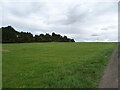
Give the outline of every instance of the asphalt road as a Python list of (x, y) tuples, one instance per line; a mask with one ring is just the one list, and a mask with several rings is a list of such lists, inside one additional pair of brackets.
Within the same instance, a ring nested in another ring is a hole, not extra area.
[(99, 85), (99, 88), (118, 88), (118, 62), (119, 58), (118, 57), (120, 54), (120, 44), (118, 49), (118, 46), (113, 52), (107, 65), (104, 71), (104, 73)]

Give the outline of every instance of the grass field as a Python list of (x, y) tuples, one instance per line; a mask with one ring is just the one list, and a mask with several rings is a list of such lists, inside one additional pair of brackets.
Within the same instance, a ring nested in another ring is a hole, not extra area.
[(3, 55), (2, 62), (3, 68), (2, 66), (3, 74), (3, 88), (95, 88), (98, 86), (102, 73), (109, 58), (113, 50), (116, 46), (116, 43), (20, 43), (18, 44), (3, 44)]

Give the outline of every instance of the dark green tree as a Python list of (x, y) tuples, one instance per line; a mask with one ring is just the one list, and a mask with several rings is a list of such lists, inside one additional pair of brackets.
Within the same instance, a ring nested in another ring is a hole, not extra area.
[(37, 42), (75, 42), (74, 39), (67, 38), (67, 36), (64, 36), (64, 37), (59, 34), (55, 34), (53, 31), (52, 35), (51, 35), (47, 33), (45, 35), (43, 34), (32, 36), (34, 35), (29, 32), (19, 32), (15, 30), (15, 29), (10, 26), (7, 27), (4, 27), (0, 28), (0, 30), (2, 33), (2, 42), (5, 43), (22, 43)]

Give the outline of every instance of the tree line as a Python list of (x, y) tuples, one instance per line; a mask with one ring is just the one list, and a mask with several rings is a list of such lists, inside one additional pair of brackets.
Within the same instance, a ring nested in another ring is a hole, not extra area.
[(6, 27), (2, 27), (1, 26), (0, 31), (2, 31), (2, 43), (23, 43), (38, 42), (75, 42), (74, 39), (71, 39), (66, 36), (62, 36), (59, 34), (55, 34), (53, 31), (52, 35), (51, 35), (47, 33), (45, 35), (43, 34), (33, 36), (33, 34), (29, 32), (19, 32), (15, 30), (12, 26), (8, 26)]

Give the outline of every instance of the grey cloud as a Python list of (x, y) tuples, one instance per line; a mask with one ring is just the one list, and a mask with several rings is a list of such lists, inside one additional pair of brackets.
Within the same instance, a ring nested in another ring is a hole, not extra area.
[[(32, 14), (36, 14), (41, 12), (42, 10), (43, 5), (44, 7), (44, 3), (42, 3), (38, 2), (40, 3), (34, 2), (30, 3), (32, 2), (27, 3), (23, 2), (16, 3), (18, 2), (11, 2), (9, 5), (8, 7), (7, 5), (7, 9), (5, 5), (3, 8), (3, 10), (6, 11), (8, 10), (8, 12), (9, 12), (14, 15), (18, 17), (27, 17), (31, 15)], [(9, 7), (9, 10), (8, 9)]]
[(101, 28), (101, 30), (105, 30), (105, 31), (109, 29), (107, 28)]
[(100, 36), (97, 34), (93, 34), (90, 36)]
[(116, 29), (117, 26), (112, 25), (105, 27), (101, 28), (101, 30), (105, 30), (104, 31), (112, 29)]
[(73, 7), (68, 9), (68, 11), (66, 15), (67, 17), (67, 19), (63, 21), (63, 24), (68, 25), (70, 24), (81, 23), (85, 20), (88, 14), (88, 11), (87, 10), (83, 11), (81, 6), (80, 5), (76, 5)]

